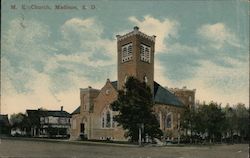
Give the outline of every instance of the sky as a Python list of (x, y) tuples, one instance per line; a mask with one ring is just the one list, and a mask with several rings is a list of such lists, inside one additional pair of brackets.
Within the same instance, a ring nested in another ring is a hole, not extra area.
[[(172, 88), (181, 88), (185, 86), (189, 89), (196, 89), (196, 100), (209, 102), (215, 101), (223, 105), (243, 103), (249, 106), (249, 2), (245, 0), (176, 0), (160, 0), (156, 1), (146, 0), (102, 0), (71, 0), (2, 0), (1, 27), (1, 114), (9, 114), (23, 112), (27, 109), (43, 108), (53, 110), (59, 110), (62, 105), (70, 114), (80, 105), (79, 88), (91, 87), (96, 88), (102, 88), (108, 78), (113, 81), (117, 79), (117, 57), (116, 34), (122, 35), (133, 30), (133, 26), (138, 26), (140, 30), (148, 35), (156, 35), (155, 58), (155, 80), (162, 85)], [(70, 6), (78, 9), (55, 9), (55, 5)]]

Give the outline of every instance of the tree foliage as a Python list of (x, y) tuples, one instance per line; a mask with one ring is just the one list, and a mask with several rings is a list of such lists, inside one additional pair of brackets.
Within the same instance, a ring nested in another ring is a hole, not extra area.
[(208, 104), (199, 105), (195, 108), (187, 108), (185, 109), (181, 119), (181, 128), (185, 131), (186, 135), (190, 134), (191, 142), (193, 137), (198, 136), (205, 138), (211, 141), (220, 141), (224, 140), (228, 141), (228, 137), (233, 141), (233, 137), (236, 136), (241, 138), (241, 140), (249, 140), (249, 110), (242, 104), (238, 104), (232, 107), (228, 105), (224, 108), (216, 103), (212, 102)]
[(200, 114), (203, 118), (202, 121), (204, 121), (205, 132), (208, 134), (208, 139), (214, 141), (215, 139), (219, 139), (219, 141), (222, 136), (223, 131), (224, 133), (225, 127), (225, 120), (226, 122), (225, 114), (222, 110), (220, 106), (216, 103), (211, 102), (210, 104), (201, 106), (200, 109)]
[(133, 77), (129, 77), (126, 83), (125, 84), (124, 90), (120, 90), (118, 93), (118, 99), (110, 105), (113, 111), (117, 111), (118, 113), (114, 118), (114, 120), (118, 122), (118, 125), (120, 125), (127, 131), (125, 136), (130, 137), (132, 141), (137, 141), (139, 136), (138, 133), (139, 128), (143, 125), (144, 125), (144, 129), (142, 135), (143, 139), (147, 135), (152, 138), (156, 137), (159, 138), (162, 136), (162, 132), (159, 128), (159, 123), (152, 109), (153, 105), (153, 99), (150, 88), (143, 82), (141, 82)]
[(29, 128), (30, 126), (30, 121), (26, 115), (22, 113), (17, 113), (19, 114), (13, 114), (10, 116), (10, 120), (12, 128), (15, 129), (19, 128), (20, 130), (24, 130)]
[[(228, 104), (224, 109), (226, 116), (227, 123), (227, 127), (226, 131), (229, 138), (231, 138), (232, 143), (233, 142), (236, 141), (240, 142), (244, 140), (249, 140), (250, 136), (249, 125), (249, 109), (246, 108), (244, 104), (238, 103), (238, 104), (232, 107), (231, 108)], [(233, 137), (237, 136), (236, 137), (236, 138)]]

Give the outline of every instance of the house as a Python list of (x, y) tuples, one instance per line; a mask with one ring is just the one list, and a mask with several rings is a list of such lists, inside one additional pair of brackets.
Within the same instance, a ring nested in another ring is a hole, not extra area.
[(10, 127), (11, 127), (9, 122), (8, 115), (1, 115), (0, 113), (0, 135), (9, 135), (10, 133)]
[(26, 110), (26, 112), (30, 121), (31, 128), (30, 132), (31, 136), (36, 137), (48, 137), (65, 138), (69, 136), (70, 122), (71, 115), (67, 112), (63, 110), (63, 107), (61, 107), (61, 110), (45, 110), (41, 109), (35, 110)]
[(153, 109), (156, 114), (159, 121), (160, 127), (164, 134), (164, 137), (173, 139), (179, 137), (180, 133), (180, 117), (186, 105), (185, 98), (187, 96), (191, 99), (190, 103), (194, 102), (194, 98), (195, 93), (190, 93), (191, 97), (186, 93), (189, 91), (183, 91), (182, 95), (176, 95), (172, 92), (158, 83), (154, 79), (154, 66), (155, 40), (156, 36), (150, 36), (141, 32), (138, 27), (134, 27), (134, 30), (124, 35), (117, 35), (117, 62), (118, 68), (117, 75), (118, 81), (113, 81), (107, 80), (104, 86), (100, 89), (95, 89), (90, 86), (87, 88), (80, 88), (80, 105), (72, 114), (72, 124), (70, 132), (70, 139), (78, 139), (83, 135), (88, 139), (93, 139), (104, 140), (108, 139), (122, 141), (128, 140), (124, 136), (125, 131), (121, 126), (117, 126), (117, 124), (112, 118), (118, 113), (111, 110), (110, 104), (116, 100), (118, 95), (118, 90), (122, 90), (128, 77), (132, 76), (147, 84), (151, 89), (153, 95), (154, 103)]

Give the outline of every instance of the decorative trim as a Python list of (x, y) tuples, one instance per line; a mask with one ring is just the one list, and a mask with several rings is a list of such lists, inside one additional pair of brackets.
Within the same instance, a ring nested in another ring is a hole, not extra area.
[(137, 30), (135, 30), (133, 31), (121, 36), (122, 35), (118, 35), (116, 36), (118, 41), (120, 41), (126, 38), (130, 37), (134, 35), (140, 35), (140, 36), (152, 41), (155, 42), (155, 40), (156, 36), (152, 35), (154, 36), (149, 36)]

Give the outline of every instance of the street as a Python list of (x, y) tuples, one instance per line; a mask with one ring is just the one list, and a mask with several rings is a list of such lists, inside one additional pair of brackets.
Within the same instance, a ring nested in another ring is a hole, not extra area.
[(196, 146), (174, 147), (155, 147), (119, 146), (97, 145), (91, 145), (81, 144), (53, 142), (37, 141), (23, 140), (5, 139), (0, 140), (0, 157), (43, 157), (52, 158), (56, 157), (65, 158), (125, 158), (248, 158), (248, 152), (249, 148), (247, 144), (224, 145), (204, 146), (200, 147)]

